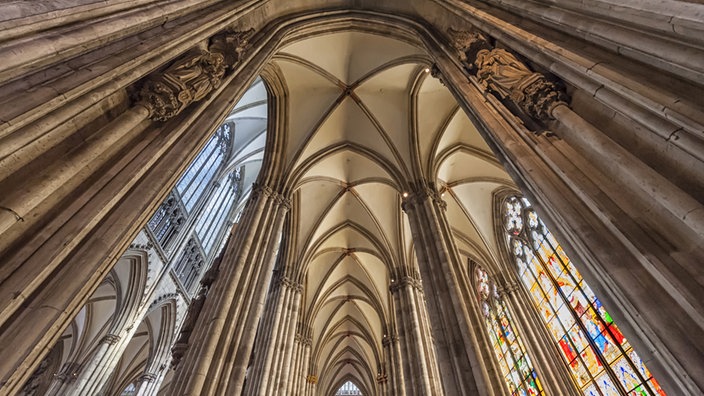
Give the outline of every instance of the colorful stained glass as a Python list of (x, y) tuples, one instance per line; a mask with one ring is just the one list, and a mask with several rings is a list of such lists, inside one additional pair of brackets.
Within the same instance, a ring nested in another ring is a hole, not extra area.
[(503, 207), (508, 242), (518, 267), (518, 274), (532, 298), (533, 302), (566, 362), (576, 383), (585, 395), (603, 396), (628, 394), (635, 395), (666, 395), (638, 356), (594, 293), (583, 279), (575, 266), (527, 200), (520, 197), (509, 197)]
[[(488, 334), (499, 362), (499, 366), (512, 396), (524, 395), (529, 396), (545, 395), (521, 340), (519, 335), (515, 332), (511, 320), (511, 316), (500, 296), (496, 284), (489, 278), (488, 273), (476, 265), (475, 275), (477, 294), (480, 301)], [(522, 227), (522, 222), (510, 221), (507, 215), (507, 227)], [(534, 291), (542, 298), (543, 292), (538, 288)], [(522, 246), (518, 245), (517, 249), (522, 252)], [(511, 206), (507, 206), (507, 211), (511, 210)]]

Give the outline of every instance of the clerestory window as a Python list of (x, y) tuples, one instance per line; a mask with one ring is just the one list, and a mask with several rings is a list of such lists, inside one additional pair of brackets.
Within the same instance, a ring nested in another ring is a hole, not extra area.
[(547, 228), (527, 199), (513, 195), (503, 202), (504, 227), (510, 250), (517, 267), (520, 279), (530, 295), (554, 342), (582, 393), (589, 396), (648, 395), (666, 395), (609, 314), (555, 238)]

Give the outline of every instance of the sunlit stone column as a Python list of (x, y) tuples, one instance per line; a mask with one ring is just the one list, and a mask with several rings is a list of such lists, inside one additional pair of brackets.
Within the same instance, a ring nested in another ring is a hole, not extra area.
[(404, 199), (403, 208), (408, 216), (423, 286), (425, 293), (431, 328), (437, 355), (438, 369), (441, 376), (443, 392), (435, 394), (457, 395), (492, 394), (491, 388), (486, 381), (488, 374), (483, 364), (477, 357), (477, 341), (471, 330), (467, 302), (472, 297), (467, 287), (462, 285), (463, 273), (462, 264), (449, 226), (445, 214), (446, 205), (430, 182), (420, 181), (412, 185), (413, 189)]
[(266, 185), (256, 185), (242, 217), (239, 227), (224, 252), (219, 275), (207, 297), (182, 363), (178, 367), (172, 393), (180, 395), (203, 395), (241, 394), (257, 327), (262, 313), (265, 295), (270, 281), (284, 219), (290, 207), (289, 201)]
[(301, 299), (302, 285), (293, 281), (280, 271), (273, 283), (266, 304), (265, 315), (262, 319), (255, 344), (256, 348), (251, 378), (246, 382), (245, 395), (256, 395), (285, 394), (291, 381), (289, 374), (292, 363), (292, 353), (296, 336), (296, 325)]
[(404, 394), (413, 395), (437, 395), (442, 393), (442, 387), (436, 354), (433, 344), (430, 326), (427, 320), (426, 309), (420, 277), (417, 270), (402, 270), (404, 274), (395, 279), (391, 280), (390, 290), (393, 296), (397, 327), (398, 337), (385, 335), (384, 343), (390, 343), (394, 337), (400, 349), (400, 359), (402, 363), (397, 368), (402, 371)]

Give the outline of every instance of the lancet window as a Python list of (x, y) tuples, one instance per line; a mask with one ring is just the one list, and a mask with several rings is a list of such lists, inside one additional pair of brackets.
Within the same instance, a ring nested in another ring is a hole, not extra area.
[(516, 332), (508, 309), (498, 291), (496, 283), (491, 279), (486, 271), (481, 266), (474, 264), (475, 284), (485, 323), (492, 346), (499, 362), (502, 374), (512, 396), (517, 395), (545, 395), (544, 391), (520, 337)]
[(195, 240), (191, 238), (186, 245), (180, 257), (173, 267), (177, 277), (186, 290), (191, 291), (194, 284), (204, 264), (204, 260), (200, 248)]
[(231, 129), (228, 124), (224, 124), (219, 128), (181, 178), (177, 183), (177, 190), (185, 207), (188, 212), (192, 211), (199, 199), (207, 190), (208, 186), (216, 175), (223, 162), (227, 155), (229, 146), (231, 141)]
[(215, 185), (215, 190), (211, 198), (207, 203), (196, 224), (196, 232), (201, 241), (203, 249), (208, 256), (220, 237), (222, 232), (226, 231), (222, 226), (229, 218), (233, 209), (233, 205), (239, 198), (241, 190), (241, 169), (239, 168), (229, 174)]
[(583, 393), (589, 396), (634, 395), (665, 395), (663, 391), (633, 348), (555, 238), (547, 228), (526, 198), (514, 196), (505, 200), (503, 206), (504, 225), (510, 249), (521, 279), (570, 371), (575, 382)]

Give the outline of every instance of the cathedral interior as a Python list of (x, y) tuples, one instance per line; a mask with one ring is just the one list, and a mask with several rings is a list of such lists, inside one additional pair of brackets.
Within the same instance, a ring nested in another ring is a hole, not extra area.
[(12, 0), (0, 2), (0, 313), (0, 395), (106, 396), (295, 395), (307, 396), (466, 395), (704, 396), (704, 2), (691, 0)]

